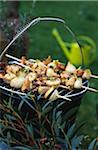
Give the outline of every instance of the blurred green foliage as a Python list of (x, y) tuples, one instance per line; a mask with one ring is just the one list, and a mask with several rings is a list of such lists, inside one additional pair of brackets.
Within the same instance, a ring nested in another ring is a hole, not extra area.
[[(97, 1), (79, 2), (80, 1), (75, 2), (69, 1), (70, 2), (64, 1), (39, 1), (33, 0), (35, 1), (21, 1), (20, 12), (20, 17), (22, 18), (23, 24), (23, 25), (32, 19), (36, 17), (43, 16), (52, 16), (59, 17), (65, 19), (66, 22), (76, 34), (77, 36), (82, 35), (88, 36), (92, 38), (95, 42), (97, 46), (97, 54), (96, 59), (92, 65), (88, 66), (93, 72), (94, 74), (98, 74), (98, 3)], [(62, 24), (52, 23), (41, 23), (34, 27), (29, 29), (28, 34), (29, 32), (30, 41), (30, 45), (28, 53), (28, 57), (36, 58), (40, 58), (41, 59), (46, 57), (49, 55), (51, 55), (53, 59), (59, 59), (64, 62), (66, 62), (66, 59), (58, 44), (57, 43), (52, 34), (52, 30), (55, 26), (60, 32), (60, 33), (63, 39), (68, 41), (72, 40), (72, 38), (69, 33), (64, 31), (63, 26), (60, 25)], [(98, 136), (98, 121), (96, 118), (96, 104), (98, 104), (98, 94), (88, 92), (84, 98), (81, 105), (80, 110), (77, 117), (77, 122), (87, 121), (86, 122), (86, 127), (80, 132), (87, 134), (88, 134), (93, 137)], [(98, 89), (98, 80), (91, 79), (90, 86)]]

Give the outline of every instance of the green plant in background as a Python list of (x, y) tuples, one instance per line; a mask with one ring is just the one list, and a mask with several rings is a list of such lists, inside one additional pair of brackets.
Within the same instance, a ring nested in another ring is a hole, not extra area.
[[(81, 52), (79, 47), (77, 43), (75, 42), (68, 43), (68, 42), (63, 41), (57, 29), (53, 29), (52, 33), (56, 39), (62, 50), (69, 61), (73, 64), (77, 65), (81, 65), (82, 59), (81, 60), (82, 55), (81, 57)], [(76, 38), (80, 41), (80, 42), (82, 50), (83, 56), (84, 65), (88, 65), (92, 63), (95, 59), (96, 55), (96, 46), (93, 40), (90, 38), (86, 36), (80, 36)]]
[[(68, 23), (74, 30), (78, 34), (85, 34), (93, 38), (97, 45), (98, 46), (97, 40), (98, 38), (97, 30), (98, 18), (97, 20), (98, 16), (97, 2), (73, 2), (63, 2), (57, 1), (59, 2), (38, 2), (37, 1), (35, 10), (33, 10), (33, 13), (31, 11), (31, 16), (33, 15), (33, 17), (40, 16), (44, 16), (45, 14), (49, 16), (60, 16), (61, 18), (65, 18)], [(97, 125), (98, 125), (96, 120), (95, 119), (95, 107), (97, 102), (98, 96), (93, 94), (92, 95), (88, 93), (88, 95), (87, 95), (82, 103), (81, 111), (79, 115), (78, 113), (78, 119), (80, 122), (84, 120), (84, 118), (85, 118), (88, 128), (82, 129), (82, 133), (90, 133), (88, 134), (94, 137), (97, 133), (98, 130)], [(55, 51), (53, 54), (53, 45), (52, 48), (50, 47), (49, 46), (52, 43), (53, 39), (47, 36), (42, 36), (42, 34), (35, 34), (34, 32), (30, 32), (31, 38), (33, 42), (31, 47), (29, 57), (32, 53), (35, 57), (41, 56), (43, 57), (46, 55), (46, 50), (49, 50), (47, 53), (50, 51), (51, 56), (58, 58), (63, 60), (64, 62), (65, 60), (65, 56), (64, 58), (62, 54), (60, 56), (60, 51)], [(30, 17), (30, 15), (27, 16), (29, 17), (26, 17), (27, 13), (28, 15), (31, 8), (32, 11), (32, 2), (27, 2), (29, 3), (22, 1), (24, 2), (21, 2), (20, 12), (21, 17), (22, 16), (23, 24), (25, 24), (25, 22), (26, 18)], [(96, 60), (92, 66), (90, 64), (90, 68), (92, 68), (97, 75), (98, 72), (98, 68), (97, 66), (98, 60), (96, 56)], [(95, 79), (95, 82), (92, 83), (92, 86), (98, 87), (98, 84)], [(45, 39), (45, 43), (49, 42), (48, 46), (47, 45), (48, 44), (44, 44), (44, 48), (43, 47), (41, 40), (42, 38), (43, 42)], [(42, 51), (37, 51), (38, 47), (38, 43), (40, 45), (40, 49), (42, 49)], [(40, 30), (43, 34), (45, 29), (41, 29)], [(96, 124), (97, 132), (95, 129), (94, 131), (94, 127)], [(44, 32), (50, 33), (50, 31), (48, 30)], [(36, 35), (36, 40), (34, 41), (33, 37), (35, 37)], [(24, 17), (21, 14), (25, 14)], [(56, 50), (59, 48), (55, 48)], [(95, 19), (95, 20), (93, 19), (94, 17)], [(50, 40), (50, 41), (48, 40), (49, 38)], [(68, 11), (71, 10), (73, 11)], [(91, 15), (91, 20), (90, 18)], [(89, 117), (90, 115), (90, 119)]]
[[(11, 99), (10, 99), (8, 103), (2, 102), (1, 106), (0, 104), (2, 115), (0, 129), (1, 130), (0, 135), (0, 142), (1, 148), (8, 150), (8, 149), (19, 150), (33, 150), (31, 149), (38, 150), (48, 150), (46, 149), (53, 150), (68, 150), (77, 149), (81, 150), (85, 149), (92, 150), (97, 150), (98, 146), (97, 138), (95, 138), (92, 142), (91, 139), (87, 136), (78, 134), (79, 131), (84, 124), (84, 123), (81, 124), (77, 126), (75, 123), (66, 130), (64, 127), (67, 124), (70, 117), (74, 112), (75, 114), (76, 108), (72, 110), (71, 110), (65, 115), (63, 119), (61, 119), (61, 111), (56, 112), (58, 111), (56, 110), (65, 102), (60, 103), (57, 107), (53, 108), (53, 105), (50, 104), (52, 103), (48, 101), (43, 105), (42, 109), (39, 103), (38, 105), (34, 100), (34, 106), (33, 110), (34, 114), (30, 120), (25, 117), (24, 119), (21, 113), (21, 109), (23, 105), (23, 101), (20, 102), (17, 112), (13, 107)], [(49, 114), (52, 110), (52, 114), (49, 119)]]

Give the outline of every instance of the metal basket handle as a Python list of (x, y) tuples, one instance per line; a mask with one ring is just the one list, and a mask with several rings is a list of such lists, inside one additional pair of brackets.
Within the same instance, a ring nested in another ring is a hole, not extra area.
[(82, 57), (81, 61), (81, 65), (85, 64), (84, 63), (83, 59), (83, 55), (81, 47), (76, 37), (76, 36), (69, 26), (67, 25), (66, 24), (65, 20), (61, 19), (62, 18), (48, 17), (39, 17), (34, 19), (24, 27), (23, 28), (19, 33), (15, 35), (15, 36), (11, 41), (5, 48), (1, 54), (0, 55), (0, 60), (1, 62), (4, 55), (10, 46), (14, 43), (17, 38), (18, 40), (18, 36), (19, 38), (28, 28), (37, 24), (42, 21), (53, 21), (63, 23), (65, 29), (66, 28), (68, 30), (77, 43), (80, 49), (81, 53), (81, 57)]

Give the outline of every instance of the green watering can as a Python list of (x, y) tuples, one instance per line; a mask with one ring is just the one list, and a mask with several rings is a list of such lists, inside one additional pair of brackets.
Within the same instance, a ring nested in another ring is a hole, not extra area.
[[(52, 33), (56, 39), (64, 53), (67, 58), (72, 64), (77, 65), (81, 65), (82, 58), (80, 49), (77, 43), (75, 42), (68, 43), (68, 42), (63, 41), (57, 29), (53, 29), (52, 32)], [(93, 40), (90, 38), (86, 36), (80, 36), (76, 38), (80, 41), (80, 42), (83, 55), (83, 57), (84, 65), (88, 65), (92, 63), (95, 59), (96, 55), (96, 46)]]

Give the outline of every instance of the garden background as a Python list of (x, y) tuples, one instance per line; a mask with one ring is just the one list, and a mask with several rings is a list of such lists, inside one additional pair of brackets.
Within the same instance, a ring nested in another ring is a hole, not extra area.
[[(83, 2), (79, 1), (75, 2), (76, 1), (68, 1), (70, 2), (64, 1), (39, 1), (33, 0), (35, 1), (31, 1), (25, 2), (27, 1), (21, 1), (20, 3), (19, 14), (22, 21), (22, 26), (30, 21), (32, 18), (46, 16), (51, 16), (63, 18), (66, 22), (76, 34), (77, 35), (85, 35), (90, 37), (94, 40), (97, 47), (96, 59), (95, 60), (90, 66), (88, 66), (93, 72), (94, 74), (98, 74), (98, 2), (96, 1), (89, 1), (87, 2), (83, 1)], [(66, 58), (63, 52), (55, 39), (52, 34), (52, 30), (54, 27), (58, 28), (63, 39), (69, 41), (73, 39), (69, 36), (69, 33), (64, 32), (64, 30), (62, 26), (55, 23), (42, 23), (28, 30), (29, 39), (28, 56), (29, 57), (36, 58), (43, 59), (41, 58), (46, 58), (49, 54), (54, 59), (58, 59), (63, 62), (66, 62)], [(86, 122), (85, 126), (82, 128), (81, 133), (87, 134), (91, 136), (91, 137), (95, 137), (98, 136), (98, 122), (96, 112), (96, 104), (98, 104), (98, 94), (89, 92), (87, 92), (82, 102), (77, 118), (77, 123), (84, 122)], [(90, 84), (92, 88), (93, 87), (94, 87), (98, 89), (98, 81), (93, 79)], [(1, 6), (0, 13), (2, 13), (3, 9), (6, 9), (5, 4), (5, 2), (0, 2), (2, 4)], [(21, 50), (17, 49), (18, 53)]]

